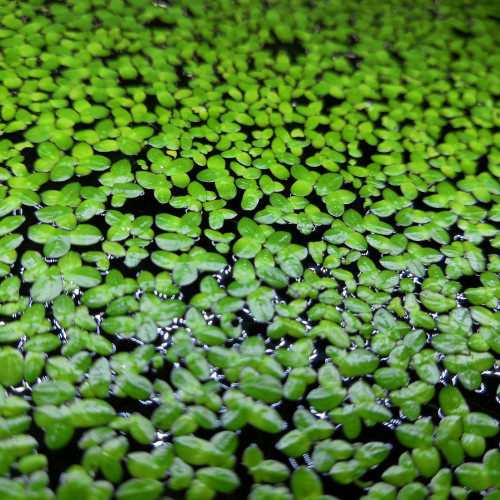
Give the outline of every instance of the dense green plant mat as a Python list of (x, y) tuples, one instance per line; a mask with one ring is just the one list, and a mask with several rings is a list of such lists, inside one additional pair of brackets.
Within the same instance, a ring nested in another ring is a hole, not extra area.
[(428, 0), (367, 2), (290, 0), (273, 2), (102, 0), (57, 2), (0, 0), (0, 384), (0, 498), (10, 500), (126, 500), (244, 498), (255, 500), (359, 498), (392, 500), (500, 498), (499, 406), (500, 300), (500, 182), (500, 14), (495, 1)]

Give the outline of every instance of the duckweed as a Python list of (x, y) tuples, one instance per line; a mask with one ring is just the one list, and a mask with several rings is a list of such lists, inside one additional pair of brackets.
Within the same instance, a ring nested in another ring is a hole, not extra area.
[(500, 492), (498, 437), (498, 383), (500, 272), (498, 221), (500, 203), (499, 18), (493, 2), (417, 1), (408, 6), (394, 0), (367, 5), (344, 2), (161, 1), (17, 2), (0, 1), (0, 295), (0, 490), (2, 498), (155, 500), (161, 498), (362, 499), (497, 498)]

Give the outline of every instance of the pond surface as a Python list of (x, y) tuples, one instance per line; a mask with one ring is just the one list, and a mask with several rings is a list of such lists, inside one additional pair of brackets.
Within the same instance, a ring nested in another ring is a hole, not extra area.
[(500, 38), (498, 10), (492, 2), (349, 2), (114, 1), (17, 3), (0, 0), (0, 385), (0, 497), (10, 499), (97, 499), (350, 499), (499, 498), (500, 296), (500, 181)]

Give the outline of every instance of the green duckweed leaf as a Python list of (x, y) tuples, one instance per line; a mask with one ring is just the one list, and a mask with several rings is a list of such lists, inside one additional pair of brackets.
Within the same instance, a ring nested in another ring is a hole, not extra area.
[(259, 399), (267, 403), (275, 403), (281, 399), (282, 387), (279, 381), (271, 375), (257, 375), (255, 376), (248, 376), (242, 379), (240, 386), (243, 393), (255, 399)]
[(426, 427), (414, 424), (401, 424), (396, 430), (396, 435), (399, 441), (405, 446), (411, 448), (417, 448), (431, 446), (433, 442), (432, 435)]
[(286, 481), (290, 474), (289, 468), (284, 464), (275, 460), (263, 460), (262, 462), (250, 470), (255, 482), (261, 482), (274, 484)]
[(339, 368), (342, 374), (347, 377), (355, 377), (373, 373), (379, 365), (379, 360), (377, 356), (369, 351), (359, 348), (348, 353), (346, 357), (341, 360)]
[(132, 139), (125, 137), (119, 137), (117, 140), (119, 150), (126, 155), (136, 155), (141, 151), (141, 147), (139, 143)]
[(320, 497), (323, 493), (323, 489), (320, 477), (311, 469), (304, 467), (300, 467), (294, 471), (291, 482), (292, 491), (296, 498), (300, 500)]
[(51, 138), (52, 132), (52, 128), (48, 125), (37, 125), (30, 128), (26, 131), (24, 135), (26, 139), (31, 142), (37, 143), (41, 143)]
[[(132, 452), (127, 455), (127, 468), (132, 476), (136, 478), (144, 478), (159, 479), (166, 473), (166, 467), (162, 464), (155, 461), (151, 454), (144, 452)], [(173, 452), (171, 457), (173, 460)]]
[(9, 346), (5, 346), (0, 351), (0, 384), (7, 386), (15, 386), (20, 382), (23, 377), (24, 360), (22, 354), (17, 350)]
[(128, 428), (130, 434), (133, 439), (139, 443), (145, 445), (150, 445), (155, 441), (156, 437), (156, 430), (153, 425), (148, 418), (138, 414), (133, 414), (130, 418)]
[(469, 412), (469, 407), (464, 398), (460, 392), (456, 387), (450, 386), (445, 386), (441, 391), (439, 395), (439, 401), (442, 408), (445, 414), (452, 415), (466, 416)]
[(491, 417), (483, 413), (477, 412), (473, 412), (465, 415), (464, 418), (464, 431), (469, 433), (484, 437), (492, 437), (496, 435), (500, 430), (497, 421)]
[(83, 246), (89, 246), (94, 244), (100, 242), (102, 238), (102, 234), (99, 229), (94, 226), (86, 224), (82, 224), (73, 229), (70, 233), (70, 239), (72, 245)]
[(197, 255), (193, 260), (197, 268), (202, 271), (217, 272), (221, 271), (225, 267), (227, 266), (227, 259), (222, 255), (215, 253), (211, 252), (207, 252), (202, 254)]
[(274, 314), (274, 308), (273, 303), (274, 293), (272, 289), (265, 287), (261, 287), (247, 295), (247, 301), (248, 305), (255, 319), (260, 322), (265, 322), (271, 320)]
[(194, 242), (193, 238), (179, 234), (172, 234), (164, 233), (157, 236), (155, 240), (158, 246), (163, 250), (170, 251), (174, 252), (179, 250), (186, 251), (190, 249)]
[(22, 225), (26, 218), (20, 215), (15, 215), (13, 216), (8, 216), (3, 218), (0, 222), (0, 236), (3, 236), (16, 230), (20, 226)]
[(158, 332), (156, 324), (154, 320), (149, 316), (143, 313), (139, 312), (135, 314), (135, 328), (136, 334), (139, 339), (144, 342), (152, 342), (158, 337)]
[(269, 433), (275, 434), (281, 431), (283, 427), (283, 422), (279, 414), (275, 409), (259, 403), (256, 403), (252, 408), (249, 417), (249, 423), (259, 429)]
[(389, 456), (390, 452), (390, 445), (376, 441), (364, 444), (356, 453), (356, 458), (364, 467), (369, 468), (373, 467), (381, 463)]
[(148, 399), (153, 390), (153, 385), (148, 379), (140, 375), (128, 373), (126, 373), (117, 377), (115, 382), (118, 388), (127, 395), (135, 399), (144, 400)]
[(308, 402), (319, 412), (329, 411), (336, 407), (343, 401), (347, 394), (346, 390), (341, 387), (330, 386), (322, 387), (321, 386), (310, 391), (307, 397)]
[(107, 285), (99, 285), (86, 291), (82, 296), (82, 303), (91, 308), (102, 308), (111, 302), (113, 295), (111, 291)]
[(424, 306), (431, 311), (436, 312), (445, 312), (456, 307), (456, 301), (452, 299), (446, 297), (438, 293), (432, 292), (426, 290), (420, 293), (420, 298)]
[(62, 381), (47, 381), (34, 385), (32, 393), (34, 402), (39, 406), (48, 405), (55, 405), (57, 406), (64, 402), (68, 401), (76, 395), (76, 390), (72, 383)]
[(82, 400), (76, 400), (69, 406), (72, 416), (73, 424), (78, 427), (95, 427), (109, 423), (115, 416), (115, 411), (109, 403), (98, 399), (89, 398)]
[(154, 500), (158, 499), (163, 491), (163, 486), (161, 482), (155, 479), (149, 478), (135, 478), (133, 479), (129, 479), (119, 486), (116, 492), (116, 496), (118, 500)]
[(33, 301), (38, 302), (49, 302), (57, 298), (62, 291), (62, 279), (61, 274), (58, 268), (54, 266), (52, 266), (45, 271), (36, 279), (31, 288), (31, 296)]
[(292, 457), (297, 457), (307, 453), (311, 445), (311, 442), (308, 437), (307, 434), (299, 430), (292, 430), (283, 436), (276, 444), (276, 448), (281, 451), (286, 455)]
[(196, 475), (199, 480), (214, 490), (218, 492), (226, 493), (234, 491), (240, 484), (240, 481), (238, 477), (233, 471), (219, 467), (206, 467), (198, 470)]
[(74, 426), (71, 420), (71, 417), (67, 409), (58, 419), (52, 422), (46, 427), (44, 441), (48, 448), (52, 450), (60, 449), (67, 445), (72, 439), (74, 432)]
[(285, 288), (288, 284), (288, 277), (281, 269), (274, 267), (271, 266), (267, 267), (262, 267), (257, 269), (257, 276), (265, 282), (265, 283), (273, 288)]
[(98, 270), (92, 267), (88, 266), (82, 266), (80, 267), (72, 268), (63, 272), (63, 276), (65, 281), (74, 283), (80, 287), (85, 288), (92, 288), (100, 284), (102, 280), (101, 275)]
[(333, 480), (341, 484), (350, 484), (363, 474), (365, 469), (359, 461), (355, 460), (349, 460), (335, 463), (329, 472)]
[(491, 485), (491, 479), (486, 469), (481, 464), (469, 462), (466, 462), (457, 467), (455, 474), (460, 484), (465, 487), (473, 491), (479, 492), (489, 488)]

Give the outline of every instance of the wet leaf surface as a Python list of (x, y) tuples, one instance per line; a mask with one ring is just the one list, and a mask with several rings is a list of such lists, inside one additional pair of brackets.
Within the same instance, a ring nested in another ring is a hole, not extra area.
[(498, 15), (493, 2), (424, 4), (319, 2), (156, 2), (65, 3), (32, 1), (21, 5), (0, 0), (2, 65), (0, 89), (0, 497), (17, 499), (150, 499), (167, 498), (334, 499), (494, 498), (498, 497), (498, 384), (500, 271), (498, 223), (500, 219)]

